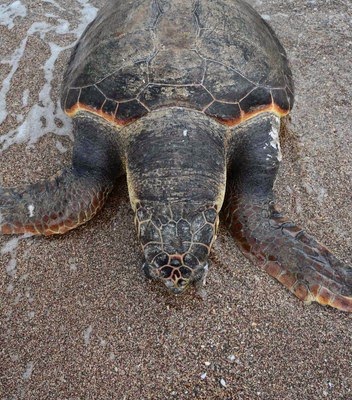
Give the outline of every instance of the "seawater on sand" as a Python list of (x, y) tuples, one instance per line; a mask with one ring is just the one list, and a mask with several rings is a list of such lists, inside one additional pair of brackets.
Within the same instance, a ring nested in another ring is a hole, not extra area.
[[(16, 49), (6, 58), (0, 61), (1, 64), (7, 64), (11, 66), (10, 71), (2, 82), (0, 93), (0, 124), (4, 122), (8, 115), (6, 104), (6, 98), (21, 61), (24, 56), (29, 38), (34, 35), (38, 36), (49, 46), (50, 54), (42, 66), (44, 73), (44, 82), (39, 93), (37, 103), (33, 105), (27, 114), (17, 112), (16, 117), (19, 126), (8, 132), (1, 132), (0, 141), (0, 153), (15, 143), (25, 143), (30, 147), (46, 134), (51, 133), (59, 135), (71, 135), (71, 121), (66, 117), (61, 109), (59, 102), (54, 100), (51, 95), (55, 64), (62, 52), (73, 47), (87, 25), (96, 15), (97, 9), (85, 0), (78, 0), (76, 5), (79, 9), (78, 25), (72, 26), (68, 19), (63, 18), (64, 13), (62, 7), (54, 1), (43, 1), (52, 5), (57, 12), (44, 12), (45, 8), (36, 10), (36, 20), (29, 28)], [(15, 1), (14, 3), (0, 6), (0, 25), (4, 25), (10, 30), (14, 28), (16, 23), (21, 24), (22, 18), (26, 17), (31, 11), (20, 1)], [(59, 35), (73, 35), (74, 40), (64, 47), (58, 43), (51, 41), (52, 33)], [(27, 107), (30, 90), (24, 89), (22, 97), (22, 106)]]

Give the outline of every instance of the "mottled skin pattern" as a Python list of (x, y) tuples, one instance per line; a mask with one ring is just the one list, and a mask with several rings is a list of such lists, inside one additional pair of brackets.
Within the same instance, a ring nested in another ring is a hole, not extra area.
[(293, 82), (285, 51), (272, 30), (248, 4), (241, 0), (134, 0), (126, 2), (109, 1), (87, 28), (72, 54), (63, 80), (62, 106), (74, 121), (74, 151), (72, 165), (47, 182), (9, 189), (0, 188), (0, 233), (7, 234), (26, 232), (49, 235), (70, 230), (92, 218), (101, 207), (119, 175), (126, 173), (131, 204), (134, 211), (138, 235), (145, 257), (143, 269), (148, 277), (162, 282), (176, 295), (192, 284), (198, 286), (204, 283), (208, 267), (208, 257), (217, 232), (220, 211), (223, 205), (225, 220), (236, 242), (244, 254), (295, 294), (298, 298), (307, 302), (314, 301), (352, 312), (352, 269), (338, 260), (321, 244), (275, 210), (273, 187), (281, 158), (279, 138), (280, 118), (288, 114), (293, 105)]
[[(211, 246), (215, 239), (219, 220), (216, 206), (201, 206), (195, 210), (184, 203), (178, 203), (177, 206), (158, 206), (158, 211), (152, 205), (146, 206), (142, 204), (137, 204), (136, 223), (138, 235), (145, 255), (146, 261), (143, 267), (144, 271), (148, 277), (162, 281), (175, 294), (180, 293), (192, 282), (203, 282), (208, 269), (208, 263), (207, 259), (210, 253)], [(157, 268), (150, 267), (153, 265), (157, 266)]]
[[(113, 186), (106, 186), (98, 179), (95, 183), (90, 176), (75, 177), (72, 170), (68, 169), (47, 181), (34, 184), (29, 187), (25, 185), (21, 187), (6, 189), (0, 188), (1, 210), (1, 234), (16, 234), (25, 233), (49, 235), (58, 234), (62, 234), (90, 220), (102, 207)], [(55, 193), (55, 206), (52, 205), (51, 198), (53, 193)]]
[(73, 153), (72, 166), (63, 170), (47, 181), (6, 189), (0, 187), (0, 233), (5, 234), (16, 234), (25, 233), (49, 235), (62, 234), (90, 220), (103, 206), (107, 197), (112, 190), (117, 176), (121, 173), (121, 160), (117, 152), (115, 132), (112, 128), (90, 116), (83, 117), (79, 116), (74, 119), (75, 143)]
[[(285, 286), (300, 299), (308, 303), (316, 301), (324, 305), (328, 305), (342, 310), (351, 311), (351, 293), (352, 278), (350, 269), (330, 253), (328, 249), (319, 243), (302, 229), (282, 216), (275, 208), (273, 202), (262, 204), (250, 204), (251, 199), (239, 198), (232, 196), (229, 211), (228, 220), (231, 232), (242, 252), (250, 259)], [(293, 265), (289, 270), (286, 264)]]

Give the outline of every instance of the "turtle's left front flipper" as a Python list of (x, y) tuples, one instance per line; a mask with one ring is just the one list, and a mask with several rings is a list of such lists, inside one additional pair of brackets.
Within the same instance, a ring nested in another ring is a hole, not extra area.
[(64, 233), (88, 221), (100, 210), (113, 187), (117, 176), (121, 173), (122, 168), (115, 137), (109, 132), (109, 128), (95, 122), (93, 118), (78, 118), (74, 120), (75, 139), (72, 166), (65, 169), (52, 178), (42, 182), (11, 188), (0, 188), (0, 234), (12, 234), (27, 233), (48, 235)]
[(231, 232), (242, 252), (250, 259), (285, 286), (300, 299), (307, 302), (315, 301), (323, 305), (328, 305), (346, 311), (352, 312), (352, 268), (340, 261), (326, 248), (300, 228), (277, 212), (275, 208), (272, 189), (281, 156), (278, 139), (279, 121), (274, 117), (262, 116), (248, 124), (246, 132), (242, 132), (234, 149), (234, 158), (230, 168), (231, 180), (226, 216)]

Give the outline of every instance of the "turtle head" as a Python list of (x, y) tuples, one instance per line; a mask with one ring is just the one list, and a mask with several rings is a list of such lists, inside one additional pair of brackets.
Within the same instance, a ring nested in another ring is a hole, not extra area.
[(191, 207), (187, 205), (178, 203), (167, 206), (154, 206), (138, 205), (136, 212), (136, 223), (139, 237), (144, 251), (145, 261), (142, 268), (148, 278), (162, 282), (171, 293), (179, 294), (192, 284), (197, 286), (205, 283), (205, 279), (208, 269), (208, 258), (211, 246), (216, 237), (216, 233), (218, 222), (218, 213), (214, 205)]

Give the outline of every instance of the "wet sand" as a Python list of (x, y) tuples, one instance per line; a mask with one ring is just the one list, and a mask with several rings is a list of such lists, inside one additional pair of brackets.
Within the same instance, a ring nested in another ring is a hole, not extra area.
[[(145, 279), (139, 269), (142, 258), (135, 234), (125, 183), (122, 178), (103, 211), (91, 222), (61, 237), (44, 238), (0, 237), (0, 399), (7, 399), (249, 399), (343, 399), (352, 400), (352, 315), (314, 304), (306, 307), (279, 284), (244, 258), (223, 227), (212, 253), (212, 264), (207, 283), (207, 300), (201, 300), (193, 292), (176, 298)], [(276, 187), (278, 206), (332, 250), (341, 259), (352, 265), (352, 139), (352, 77), (351, 73), (352, 27), (351, 5), (347, 2), (252, 0), (253, 4), (275, 29), (288, 52), (296, 82), (296, 104), (283, 141), (284, 160)], [(95, 13), (91, 6), (99, 7), (100, 1), (83, 2), (21, 0), (13, 25), (0, 23), (0, 59), (18, 61), (18, 68), (12, 73), (10, 64), (0, 64), (1, 100), (6, 97), (6, 114), (0, 132), (10, 145), (0, 156), (0, 183), (7, 186), (45, 178), (69, 163), (72, 148), (68, 122), (59, 113), (56, 120), (41, 106), (54, 107), (59, 97), (60, 81), (70, 50), (60, 52), (48, 43), (68, 48), (76, 38), (78, 24)], [(24, 137), (7, 133), (28, 121)], [(65, 32), (53, 28), (64, 25), (66, 20), (72, 25)], [(38, 133), (42, 135), (32, 146), (27, 145)], [(33, 26), (38, 20), (48, 25)], [(33, 117), (27, 116), (37, 104)], [(49, 87), (49, 93), (41, 92)]]

